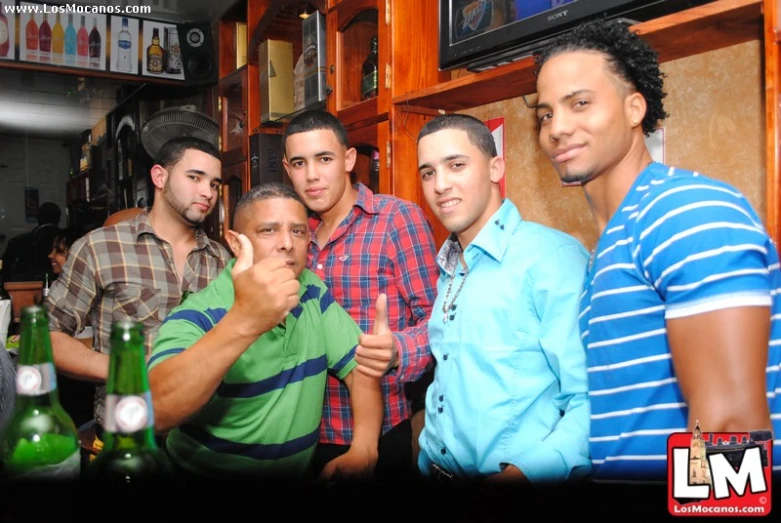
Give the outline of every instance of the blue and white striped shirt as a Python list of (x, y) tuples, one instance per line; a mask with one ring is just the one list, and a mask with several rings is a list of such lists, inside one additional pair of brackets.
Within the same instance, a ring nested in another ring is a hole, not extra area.
[(584, 283), (579, 320), (581, 334), (587, 353), (591, 414), (590, 452), (597, 479), (665, 480), (666, 476), (666, 443), (670, 433), (687, 430), (688, 409), (675, 376), (666, 329), (666, 320), (737, 306), (773, 306), (767, 377), (767, 388), (775, 434), (779, 435), (781, 409), (774, 393), (781, 392), (779, 366), (781, 359), (781, 276), (777, 251), (749, 203), (734, 187), (692, 172), (652, 163), (640, 174), (600, 238)]

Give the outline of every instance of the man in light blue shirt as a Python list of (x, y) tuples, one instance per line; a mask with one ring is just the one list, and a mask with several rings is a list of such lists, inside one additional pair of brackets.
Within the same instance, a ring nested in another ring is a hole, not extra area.
[(451, 114), (437, 117), (425, 125), (418, 137), (419, 170), (425, 199), (439, 220), (452, 233), (439, 252), (438, 294), (428, 325), (429, 340), (436, 363), (435, 377), (426, 395), (425, 425), (420, 437), (419, 467), (423, 475), (437, 478), (504, 479), (540, 484), (582, 479), (592, 471), (588, 454), (589, 408), (585, 352), (578, 331), (578, 305), (588, 254), (581, 244), (569, 235), (522, 219), (514, 203), (501, 197), (499, 183), (504, 175), (504, 161), (497, 154), (492, 135), (483, 123), (469, 115)]

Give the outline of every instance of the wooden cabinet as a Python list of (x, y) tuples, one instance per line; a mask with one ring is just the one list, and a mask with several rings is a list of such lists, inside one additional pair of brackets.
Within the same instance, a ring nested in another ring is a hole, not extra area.
[[(234, 164), (246, 163), (248, 138), (255, 133), (281, 133), (289, 118), (265, 124), (260, 123), (258, 64), (258, 44), (265, 39), (280, 39), (293, 43), (295, 61), (301, 53), (301, 15), (317, 10), (326, 17), (326, 58), (327, 110), (338, 116), (347, 128), (349, 141), (360, 151), (354, 178), (370, 185), (374, 190), (416, 202), (429, 214), (438, 244), (446, 238), (446, 233), (430, 212), (423, 198), (417, 174), (416, 135), (427, 120), (444, 112), (455, 112), (535, 92), (534, 59), (528, 58), (478, 73), (460, 72), (456, 75), (438, 70), (438, 2), (431, 0), (248, 0), (243, 5), (248, 37), (248, 63), (243, 73), (220, 70), (222, 74), (241, 74), (242, 100), (247, 125), (241, 134), (225, 136), (233, 127), (230, 110), (223, 118), (223, 136), (234, 146), (234, 140), (242, 140), (242, 148), (235, 147)], [(633, 27), (657, 49), (663, 62), (758, 39), (764, 40), (767, 148), (767, 223), (773, 237), (778, 241), (781, 230), (781, 178), (779, 174), (781, 157), (781, 119), (779, 42), (781, 35), (778, 0), (719, 0), (640, 24)], [(378, 92), (376, 97), (361, 101), (360, 96), (361, 66), (369, 53), (371, 36), (378, 37)], [(221, 40), (221, 57), (231, 65), (236, 63), (230, 55), (231, 38), (227, 36)], [(372, 157), (379, 158), (379, 175), (371, 175)], [(244, 173), (243, 190), (249, 189), (249, 176)], [(232, 23), (229, 17), (220, 22), (226, 28)]]

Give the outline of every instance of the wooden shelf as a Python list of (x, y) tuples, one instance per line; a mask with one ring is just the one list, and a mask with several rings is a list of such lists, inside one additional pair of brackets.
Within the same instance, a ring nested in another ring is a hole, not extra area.
[(38, 63), (18, 62), (10, 60), (0, 60), (0, 68), (18, 69), (82, 76), (119, 80), (123, 82), (145, 84), (156, 84), (186, 87), (185, 81), (149, 76), (121, 74), (100, 70), (93, 70), (77, 68), (73, 68), (65, 66), (49, 66)]
[[(720, 0), (714, 2), (638, 24), (631, 27), (657, 50), (661, 62), (679, 59), (761, 38), (763, 25), (762, 0)], [(536, 92), (535, 63), (533, 57), (527, 57), (512, 63), (478, 73), (474, 73), (427, 88), (395, 97), (392, 102), (403, 110), (425, 114), (440, 110), (453, 111), (479, 106)]]
[(242, 74), (248, 67), (245, 65), (235, 70), (222, 78), (219, 79), (218, 84), (218, 91), (220, 96), (224, 96), (234, 88), (242, 86)]
[(258, 46), (265, 39), (276, 39), (294, 42), (294, 57), (299, 56), (301, 49), (301, 20), (298, 16), (298, 12), (308, 4), (312, 5), (317, 8), (320, 12), (325, 13), (326, 9), (326, 0), (277, 0), (271, 2), (260, 18), (252, 33), (247, 54), (249, 64), (258, 65)]
[(384, 120), (388, 118), (387, 112), (378, 114), (378, 101), (377, 96), (369, 99), (349, 106), (337, 112), (337, 116), (339, 119), (348, 130), (352, 128), (363, 127)]

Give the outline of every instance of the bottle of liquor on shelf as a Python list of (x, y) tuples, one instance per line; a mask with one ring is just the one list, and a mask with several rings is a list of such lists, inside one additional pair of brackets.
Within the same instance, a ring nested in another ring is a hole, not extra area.
[(51, 62), (52, 30), (48, 20), (48, 14), (44, 13), (42, 22), (39, 28), (39, 50), (40, 62), (46, 63)]
[(361, 91), (361, 101), (376, 97), (378, 93), (378, 39), (376, 35), (371, 38), (370, 52), (362, 66)]
[(38, 49), (39, 43), (39, 32), (38, 25), (35, 18), (35, 14), (31, 14), (25, 28), (26, 60), (31, 61), (38, 61), (39, 57)]
[(146, 366), (143, 330), (139, 323), (127, 319), (113, 323), (111, 334), (111, 348), (108, 377), (106, 384), (106, 411), (103, 449), (90, 464), (85, 477), (102, 485), (131, 485), (142, 482), (166, 480), (171, 476), (170, 464), (157, 445), (154, 436), (154, 420), (153, 407)]
[(76, 30), (73, 25), (73, 14), (69, 13), (68, 16), (68, 24), (64, 32), (64, 54), (65, 56), (64, 61), (66, 65), (75, 65), (76, 61), (77, 39)]
[(22, 309), (20, 344), (16, 380), (16, 396), (13, 414), (0, 437), (0, 475), (10, 480), (78, 480), (80, 476), (80, 445), (77, 430), (71, 417), (65, 412), (59, 400), (56, 371), (54, 366), (46, 311), (43, 307), (35, 305)]
[(63, 63), (64, 40), (64, 30), (61, 21), (60, 13), (57, 11), (55, 24), (52, 30), (52, 35), (51, 50), (53, 63), (58, 64), (58, 65)]
[(100, 33), (97, 27), (97, 16), (93, 20), (93, 27), (88, 37), (89, 53), (89, 67), (95, 69), (102, 69), (102, 47), (101, 43), (102, 41)]
[(177, 29), (174, 25), (165, 29), (165, 72), (169, 74), (180, 74), (182, 71), (182, 66), (180, 48)]
[(122, 19), (122, 28), (118, 35), (117, 45), (118, 49), (118, 53), (116, 67), (119, 72), (124, 72), (128, 73), (132, 72), (132, 60), (131, 55), (132, 37), (128, 27), (128, 18), (124, 17)]
[(0, 57), (7, 57), (10, 49), (10, 35), (8, 23), (8, 20), (4, 13), (3, 8), (2, 2), (0, 2)]
[(164, 71), (163, 62), (164, 54), (163, 49), (160, 45), (159, 29), (154, 27), (153, 31), (152, 42), (147, 49), (147, 72), (155, 74), (160, 74)]
[(80, 15), (80, 27), (77, 33), (77, 65), (80, 67), (87, 67), (89, 54), (89, 35), (86, 29), (85, 22), (85, 15)]

